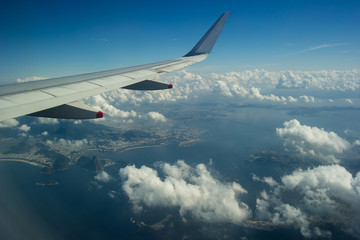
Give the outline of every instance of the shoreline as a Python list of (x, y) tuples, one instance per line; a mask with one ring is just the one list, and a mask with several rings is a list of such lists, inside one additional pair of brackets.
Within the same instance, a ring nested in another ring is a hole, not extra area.
[(45, 165), (35, 162), (30, 161), (25, 159), (21, 159), (9, 158), (0, 158), (0, 162), (19, 162), (28, 164), (33, 166), (42, 167), (46, 167)]
[(146, 148), (152, 148), (165, 146), (168, 144), (158, 144), (156, 145), (146, 145), (140, 146), (130, 147), (119, 151), (120, 153), (132, 150)]

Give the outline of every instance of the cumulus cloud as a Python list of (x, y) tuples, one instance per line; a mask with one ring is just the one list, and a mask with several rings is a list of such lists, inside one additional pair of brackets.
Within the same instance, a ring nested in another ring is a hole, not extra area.
[[(102, 94), (101, 96), (107, 99), (110, 103), (114, 102), (119, 103), (128, 103), (138, 105), (138, 104), (147, 103), (170, 102), (175, 102), (181, 100), (186, 100), (190, 96), (194, 96), (201, 92), (210, 90), (209, 81), (204, 79), (200, 75), (184, 71), (180, 71), (175, 74), (168, 74), (162, 77), (162, 81), (172, 83), (175, 87), (172, 89), (163, 90), (157, 91), (137, 91), (122, 89), (120, 89)], [(101, 99), (97, 99), (98, 102)]]
[(165, 116), (164, 116), (161, 114), (157, 112), (149, 112), (148, 115), (148, 117), (156, 122), (166, 122), (166, 120)]
[(326, 220), (345, 231), (358, 236), (360, 232), (360, 171), (355, 177), (343, 167), (338, 165), (332, 165), (328, 166), (322, 166), (306, 170), (296, 170), (292, 174), (281, 177), (281, 184), (275, 186), (270, 194), (263, 191), (256, 201), (257, 215), (259, 218), (269, 220), (276, 224), (283, 225), (292, 225), (299, 229), (304, 237), (316, 237), (318, 236), (327, 237), (331, 236), (331, 233), (320, 229), (320, 225)]
[(22, 124), (18, 129), (24, 132), (28, 132), (31, 128), (31, 127), (25, 124)]
[(340, 91), (351, 90), (355, 90), (360, 88), (360, 82), (359, 78), (360, 72), (359, 70), (345, 71), (330, 70), (316, 71), (292, 71), (288, 70), (275, 73), (270, 73), (271, 77), (276, 79), (273, 81), (277, 83), (275, 88), (291, 88), (316, 89), (329, 90), (331, 91), (336, 90)]
[(271, 177), (265, 177), (261, 178), (257, 176), (254, 174), (252, 174), (252, 179), (255, 181), (262, 182), (267, 184), (271, 187), (273, 187), (277, 185), (278, 183)]
[(299, 99), (307, 103), (310, 102), (315, 102), (315, 98), (311, 96), (302, 95), (304, 96), (300, 96)]
[(265, 85), (271, 88), (290, 89), (290, 88), (301, 89), (319, 89), (332, 91), (335, 90), (341, 91), (350, 90), (355, 90), (360, 88), (360, 70), (354, 70), (349, 71), (333, 70), (311, 71), (296, 71), (288, 70), (276, 72), (254, 69), (256, 70), (249, 70), (237, 72), (229, 72), (221, 74), (211, 74), (210, 79), (217, 81), (223, 81), (232, 85), (236, 83), (245, 86), (253, 86), (257, 87), (261, 85)]
[(108, 181), (112, 180), (112, 178), (109, 174), (104, 171), (102, 171), (98, 173), (97, 174), (94, 178), (98, 181), (105, 183), (110, 182)]
[(294, 119), (283, 123), (284, 128), (276, 128), (276, 132), (278, 136), (282, 138), (284, 142), (284, 146), (289, 150), (294, 150), (305, 156), (310, 156), (315, 157), (326, 160), (330, 162), (337, 162), (336, 155), (341, 153), (346, 150), (350, 148), (350, 143), (344, 139), (340, 137), (335, 133), (331, 131), (329, 132), (321, 128), (313, 127), (305, 125), (301, 125), (299, 121)]
[(346, 102), (350, 104), (353, 104), (353, 101), (350, 99), (345, 99), (345, 103)]
[[(260, 88), (252, 87), (250, 87), (247, 89), (242, 86), (238, 84), (232, 84), (234, 85), (229, 84), (230, 86), (224, 81), (217, 81), (216, 86), (215, 84), (214, 91), (215, 93), (219, 93), (224, 96), (230, 97), (237, 96), (244, 98), (254, 99), (262, 101), (281, 102), (286, 102), (287, 100), (285, 97), (281, 96), (280, 97), (273, 94), (267, 95), (265, 95), (261, 94), (261, 92)], [(291, 96), (289, 96), (289, 100), (292, 100), (289, 102), (296, 102), (297, 100)]]
[(15, 119), (10, 119), (8, 120), (0, 121), (0, 128), (5, 128), (14, 127), (18, 125), (20, 123)]
[(299, 101), (295, 98), (291, 96), (288, 96), (288, 101), (291, 102), (296, 102)]
[(151, 168), (144, 166), (137, 168), (134, 166), (130, 166), (120, 169), (120, 174), (124, 180), (123, 189), (132, 203), (135, 211), (141, 211), (144, 205), (150, 207), (160, 206), (161, 207), (178, 207), (180, 215), (185, 222), (188, 216), (207, 222), (230, 222), (234, 224), (239, 224), (250, 216), (250, 210), (246, 204), (238, 201), (239, 195), (248, 192), (235, 182), (229, 183), (223, 183), (214, 178), (206, 168), (204, 164), (200, 164), (193, 168), (188, 165), (183, 161), (178, 161), (174, 166), (166, 163), (162, 165), (161, 170), (165, 177), (160, 178), (157, 171)]
[(285, 71), (273, 72), (256, 69), (236, 72), (229, 72), (221, 74), (196, 74), (188, 72), (184, 70), (174, 73), (165, 75), (161, 77), (161, 81), (172, 83), (175, 87), (169, 90), (153, 91), (135, 91), (123, 89), (114, 90), (86, 100), (87, 104), (104, 111), (106, 115), (119, 117), (125, 122), (130, 122), (135, 120), (140, 115), (145, 115), (132, 110), (128, 111), (121, 110), (117, 106), (124, 104), (132, 104), (137, 106), (146, 103), (165, 103), (181, 101), (198, 98), (204, 95), (209, 96), (209, 94), (220, 95), (232, 98), (237, 98), (246, 99), (249, 101), (257, 101), (277, 103), (302, 104), (310, 104), (315, 102), (315, 97), (306, 95), (299, 97), (286, 95), (280, 97), (276, 92), (283, 89), (308, 89), (336, 91), (356, 90), (360, 88), (360, 70), (344, 71), (336, 71), (332, 70), (320, 71)]
[[(111, 116), (117, 122), (121, 121), (123, 123), (130, 124), (136, 121), (147, 121), (147, 123), (153, 123), (166, 122), (167, 120), (165, 116), (158, 112), (153, 111), (146, 113), (139, 113), (133, 110), (127, 111), (122, 110), (117, 108), (115, 105), (119, 103), (119, 101), (117, 101), (125, 96), (122, 93), (123, 90), (118, 90), (92, 97), (87, 100), (87, 104), (88, 104), (94, 108), (103, 110), (105, 114)], [(80, 124), (82, 121), (75, 121), (74, 124)], [(125, 90), (128, 91), (130, 90)]]
[(353, 142), (352, 146), (360, 146), (360, 140), (357, 140)]
[(254, 98), (264, 101), (262, 100), (269, 101), (281, 102), (286, 102), (286, 98), (282, 96), (280, 97), (277, 96), (273, 94), (267, 95), (262, 95), (259, 88), (252, 87), (250, 90), (250, 94), (249, 96), (250, 98)]
[(112, 116), (116, 116), (122, 118), (127, 118), (136, 117), (137, 115), (138, 114), (134, 111), (125, 111), (118, 109), (110, 103), (114, 102), (113, 101), (105, 99), (106, 97), (109, 98), (106, 94), (100, 94), (102, 95), (97, 95), (93, 97), (89, 98), (91, 99), (90, 102), (92, 103), (92, 107), (96, 109), (102, 109), (107, 115)]
[(44, 118), (40, 117), (36, 119), (38, 120), (37, 121), (41, 124), (59, 124), (59, 123), (58, 119), (54, 118)]
[(47, 140), (46, 143), (47, 144), (51, 146), (52, 145), (57, 145), (57, 147), (68, 147), (83, 148), (88, 146), (89, 142), (87, 139), (76, 140), (72, 140), (60, 138), (60, 139), (55, 138), (54, 140)]
[(228, 87), (226, 82), (222, 81), (217, 81), (217, 86), (216, 84), (217, 91), (219, 91), (222, 95), (232, 97), (233, 95), (230, 90), (229, 87)]

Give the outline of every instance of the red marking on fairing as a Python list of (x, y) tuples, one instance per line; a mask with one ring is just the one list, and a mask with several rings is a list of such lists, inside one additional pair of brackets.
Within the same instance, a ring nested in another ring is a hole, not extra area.
[(103, 118), (103, 113), (104, 112), (100, 111), (96, 114), (96, 118)]
[(170, 83), (168, 86), (168, 89), (172, 89), (173, 87), (172, 83), (171, 85)]

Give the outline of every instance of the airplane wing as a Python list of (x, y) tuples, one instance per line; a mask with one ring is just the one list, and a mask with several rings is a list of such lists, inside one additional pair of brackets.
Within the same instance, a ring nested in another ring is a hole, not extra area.
[(103, 113), (90, 108), (79, 101), (84, 98), (97, 95), (101, 93), (115, 89), (121, 88), (137, 90), (158, 90), (172, 88), (172, 84), (162, 83), (157, 80), (159, 75), (171, 72), (197, 63), (206, 59), (213, 47), (230, 13), (225, 11), (220, 17), (212, 26), (189, 53), (182, 57), (170, 60), (137, 66), (105, 71), (50, 79), (6, 85), (0, 86), (0, 121), (27, 115), (41, 117), (61, 118), (70, 119), (84, 119), (99, 118), (103, 117)]

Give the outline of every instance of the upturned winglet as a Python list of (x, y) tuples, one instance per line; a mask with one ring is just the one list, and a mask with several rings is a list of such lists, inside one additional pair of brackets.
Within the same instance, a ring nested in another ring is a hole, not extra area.
[(220, 34), (222, 29), (230, 14), (230, 12), (224, 12), (219, 18), (206, 33), (195, 46), (191, 51), (184, 56), (184, 57), (188, 57), (193, 56), (204, 54), (209, 54), (211, 51), (217, 39)]

